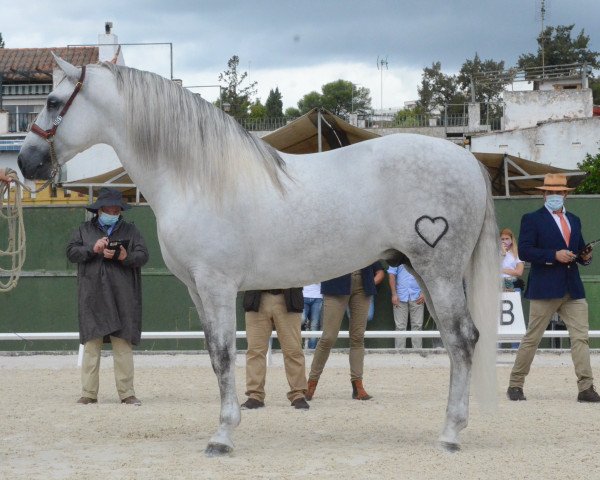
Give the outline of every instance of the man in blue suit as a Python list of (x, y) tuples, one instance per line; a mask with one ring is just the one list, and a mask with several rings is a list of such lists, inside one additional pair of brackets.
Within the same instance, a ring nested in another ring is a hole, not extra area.
[(580, 218), (565, 210), (564, 203), (568, 190), (566, 176), (561, 174), (546, 174), (543, 187), (536, 187), (544, 192), (544, 207), (522, 217), (519, 239), (519, 255), (521, 259), (532, 263), (524, 296), (530, 300), (530, 311), (527, 331), (521, 342), (511, 374), (507, 395), (512, 401), (525, 400), (523, 386), (538, 346), (553, 314), (557, 311), (568, 329), (571, 342), (571, 350), (579, 392), (577, 400), (581, 402), (600, 402), (600, 397), (594, 388), (588, 341), (588, 307), (577, 264), (590, 265), (592, 255), (591, 247), (586, 248), (582, 235)]

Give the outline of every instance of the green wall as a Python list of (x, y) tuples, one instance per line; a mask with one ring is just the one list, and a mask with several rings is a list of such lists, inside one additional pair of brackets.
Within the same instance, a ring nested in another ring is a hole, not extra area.
[[(9, 293), (0, 293), (0, 332), (77, 332), (76, 268), (66, 260), (65, 247), (72, 230), (85, 220), (84, 207), (45, 207), (29, 207), (24, 209), (27, 238), (27, 258), (18, 286)], [(144, 331), (197, 331), (202, 329), (198, 315), (188, 295), (187, 290), (165, 267), (159, 250), (154, 215), (148, 206), (138, 206), (126, 212), (127, 219), (135, 222), (145, 237), (150, 253), (150, 261), (143, 269)], [(600, 238), (600, 197), (581, 196), (568, 199), (567, 208), (581, 217), (584, 227), (584, 235), (587, 240)], [(522, 198), (495, 200), (499, 227), (510, 227), (517, 235), (522, 214), (540, 207), (542, 198)], [(590, 325), (592, 329), (600, 329), (600, 260), (581, 270), (590, 307)], [(367, 325), (369, 330), (394, 330), (394, 325), (387, 278), (382, 284), (376, 300), (375, 319)], [(22, 341), (0, 341), (0, 350), (76, 350), (78, 341)], [(139, 350), (196, 350), (204, 347), (203, 340), (144, 340)], [(366, 339), (368, 348), (393, 347), (393, 339)], [(237, 330), (244, 330), (243, 314), (238, 297)], [(1, 224), (0, 229), (0, 248), (6, 249), (6, 224)], [(337, 346), (346, 347), (349, 341), (340, 338)], [(237, 343), (239, 349), (245, 349), (245, 340), (239, 339)], [(591, 340), (592, 346), (600, 349), (600, 340)], [(8, 267), (7, 259), (0, 258), (0, 266)], [(347, 330), (347, 318), (342, 324), (342, 330)], [(431, 345), (432, 340), (424, 339), (424, 346)], [(426, 328), (434, 329), (430, 320)], [(524, 307), (527, 316), (528, 306), (525, 300)]]

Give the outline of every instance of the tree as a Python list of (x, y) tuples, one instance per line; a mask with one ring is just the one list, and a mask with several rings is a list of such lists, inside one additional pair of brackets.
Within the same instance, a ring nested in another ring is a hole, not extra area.
[[(589, 50), (589, 36), (585, 35), (583, 28), (574, 40), (571, 37), (571, 33), (575, 25), (560, 25), (555, 27), (551, 26), (546, 27), (542, 33), (537, 37), (538, 49), (536, 54), (531, 53), (519, 55), (518, 65), (520, 69), (553, 65), (557, 65), (575, 63), (586, 63), (596, 69), (600, 67), (599, 60), (600, 53)], [(542, 56), (544, 60), (542, 63)]]
[(237, 118), (244, 118), (248, 116), (251, 103), (251, 97), (256, 94), (256, 88), (257, 82), (255, 81), (246, 86), (242, 87), (242, 83), (247, 79), (247, 72), (238, 73), (239, 62), (239, 58), (236, 54), (228, 60), (228, 68), (224, 72), (219, 74), (218, 81), (225, 83), (225, 88), (221, 90), (220, 101), (221, 105), (227, 103), (230, 105), (229, 110), (229, 114)]
[(268, 117), (267, 110), (265, 106), (261, 103), (260, 99), (256, 99), (249, 107), (249, 117), (253, 119), (259, 119)]
[(504, 61), (497, 62), (491, 59), (482, 61), (476, 52), (472, 60), (467, 59), (463, 64), (457, 77), (458, 86), (471, 102), (473, 82), (475, 86), (475, 102), (493, 102), (498, 101), (505, 86), (511, 82), (506, 76), (501, 75), (504, 69)]
[(283, 117), (283, 110), (282, 96), (277, 86), (275, 90), (271, 89), (268, 97), (265, 104), (266, 110), (266, 116), (272, 118)]
[(301, 114), (300, 110), (294, 107), (288, 107), (285, 111), (285, 117), (290, 118), (296, 118), (301, 116)]
[(425, 126), (425, 118), (429, 116), (425, 114), (425, 113), (419, 106), (412, 108), (405, 108), (397, 112), (394, 117), (394, 125), (401, 127), (416, 127)]
[(2, 33), (0, 31), (0, 48), (4, 48), (5, 47), (5, 43), (2, 37)]
[(302, 115), (315, 107), (321, 107), (325, 108), (336, 115), (346, 117), (351, 113), (367, 113), (371, 108), (370, 89), (358, 86), (349, 81), (341, 79), (325, 84), (321, 88), (321, 93), (314, 91), (307, 94), (298, 102), (298, 107)]
[(321, 94), (315, 91), (312, 91), (305, 95), (299, 100), (297, 105), (301, 115), (306, 113), (316, 107), (321, 107), (323, 102)]
[(351, 113), (365, 113), (371, 109), (371, 103), (370, 92), (368, 88), (357, 86), (349, 81), (341, 79), (322, 85), (322, 98), (323, 102), (322, 106), (334, 114), (340, 116), (346, 117)]
[(453, 75), (447, 75), (441, 72), (441, 62), (434, 62), (431, 67), (425, 67), (423, 71), (421, 84), (418, 88), (419, 99), (417, 102), (417, 106), (427, 113), (437, 110), (444, 111), (446, 104), (450, 113), (462, 111), (462, 106), (467, 100), (466, 96), (459, 90), (458, 85), (457, 77)]
[(594, 156), (588, 153), (583, 161), (578, 164), (578, 169), (587, 173), (585, 179), (579, 184), (574, 192), (576, 194), (600, 194), (600, 152)]
[(590, 83), (590, 88), (592, 89), (593, 97), (593, 104), (596, 105), (600, 105), (600, 79), (593, 79)]

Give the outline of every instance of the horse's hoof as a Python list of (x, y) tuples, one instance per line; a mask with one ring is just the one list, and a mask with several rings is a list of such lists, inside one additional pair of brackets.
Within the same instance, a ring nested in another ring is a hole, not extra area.
[(440, 447), (445, 451), (450, 453), (454, 453), (460, 451), (460, 444), (451, 442), (440, 441)]
[(231, 446), (220, 443), (209, 443), (205, 450), (205, 455), (208, 457), (216, 457), (228, 455), (232, 453), (233, 449)]

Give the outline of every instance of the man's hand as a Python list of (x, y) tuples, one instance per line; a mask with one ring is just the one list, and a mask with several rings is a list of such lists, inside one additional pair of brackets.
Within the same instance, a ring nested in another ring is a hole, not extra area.
[(422, 305), (425, 301), (425, 298), (423, 293), (421, 291), (421, 293), (418, 298), (417, 297), (416, 304)]
[(112, 250), (107, 248), (106, 247), (103, 251), (104, 258), (112, 260), (116, 253), (116, 250)]
[(7, 171), (0, 171), (0, 181), (6, 183), (7, 185), (11, 183), (10, 182), (14, 181), (14, 179), (7, 175), (6, 172)]
[(108, 237), (103, 237), (99, 239), (98, 239), (94, 245), (93, 250), (96, 254), (102, 253), (104, 252), (108, 244)]
[(572, 252), (569, 250), (560, 250), (556, 252), (555, 256), (556, 260), (560, 262), (565, 264), (570, 263), (575, 260), (577, 256)]
[(121, 244), (119, 253), (118, 260), (121, 261), (125, 260), (127, 257), (127, 251)]
[(398, 295), (396, 294), (392, 294), (392, 305), (395, 306), (399, 306), (400, 302), (399, 303)]

